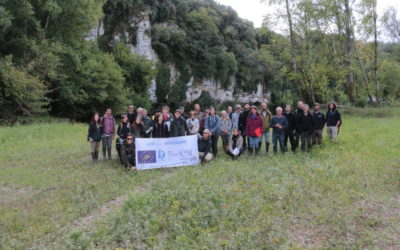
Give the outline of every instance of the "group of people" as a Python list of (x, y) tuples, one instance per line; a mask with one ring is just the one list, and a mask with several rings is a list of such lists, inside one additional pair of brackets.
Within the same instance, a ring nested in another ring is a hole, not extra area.
[(250, 155), (256, 155), (260, 152), (263, 140), (265, 144), (265, 152), (269, 153), (270, 143), (270, 132), (272, 128), (272, 136), (273, 152), (278, 153), (278, 144), (281, 152), (288, 152), (288, 141), (291, 147), (291, 151), (295, 153), (300, 144), (302, 151), (310, 151), (313, 145), (322, 144), (323, 130), (326, 124), (329, 138), (334, 143), (342, 123), (341, 116), (334, 103), (330, 103), (326, 114), (321, 113), (321, 104), (315, 103), (313, 113), (307, 104), (299, 101), (294, 111), (289, 104), (284, 108), (278, 107), (274, 116), (268, 109), (267, 103), (262, 103), (260, 109), (247, 103), (242, 106), (237, 104), (234, 111), (231, 106), (218, 114), (215, 107), (210, 107), (202, 111), (200, 104), (195, 104), (193, 110), (186, 114), (185, 109), (181, 107), (171, 114), (168, 106), (164, 106), (150, 117), (146, 109), (140, 108), (136, 109), (133, 105), (129, 106), (126, 114), (122, 115), (118, 127), (113, 116), (111, 108), (108, 108), (102, 118), (97, 112), (93, 115), (88, 131), (88, 141), (90, 141), (91, 153), (94, 162), (98, 162), (100, 144), (102, 144), (103, 158), (112, 159), (112, 143), (116, 138), (116, 147), (121, 163), (128, 169), (135, 169), (135, 138), (162, 138), (192, 135), (198, 136), (199, 159), (203, 162), (211, 161), (218, 153), (218, 142), (221, 137), (223, 151), (235, 160), (247, 150)]

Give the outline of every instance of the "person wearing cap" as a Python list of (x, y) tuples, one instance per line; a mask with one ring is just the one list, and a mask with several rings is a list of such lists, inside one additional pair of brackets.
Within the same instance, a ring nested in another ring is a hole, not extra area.
[(187, 124), (185, 120), (181, 117), (181, 113), (179, 109), (177, 109), (174, 114), (174, 117), (171, 123), (170, 128), (170, 136), (173, 137), (185, 136), (187, 134), (188, 130)]
[(135, 145), (134, 136), (133, 138), (132, 134), (128, 134), (122, 145), (121, 150), (121, 161), (125, 167), (127, 171), (130, 170), (135, 170)]
[(236, 106), (235, 104), (235, 111), (232, 115), (232, 124), (234, 129), (239, 129), (239, 119), (241, 112), (241, 105), (237, 104)]
[(196, 112), (194, 110), (190, 112), (190, 119), (189, 117), (186, 121), (188, 128), (189, 132), (188, 135), (197, 135), (199, 133), (200, 125), (199, 121), (196, 116)]
[(335, 142), (337, 141), (336, 136), (337, 138), (339, 128), (342, 123), (341, 115), (339, 111), (338, 111), (335, 103), (332, 103), (328, 104), (328, 110), (326, 114), (326, 120), (327, 130), (328, 136), (331, 142)]
[(208, 162), (212, 160), (213, 159), (213, 155), (214, 154), (210, 153), (212, 143), (211, 140), (210, 136), (210, 132), (208, 129), (204, 129), (204, 130), (201, 137), (198, 138), (198, 144), (199, 158), (201, 162)]
[(216, 114), (216, 110), (214, 107), (210, 107), (210, 115), (206, 118), (205, 123), (205, 128), (209, 130), (212, 143), (212, 152), (214, 156), (216, 156), (218, 152), (218, 143), (220, 128), (220, 117)]

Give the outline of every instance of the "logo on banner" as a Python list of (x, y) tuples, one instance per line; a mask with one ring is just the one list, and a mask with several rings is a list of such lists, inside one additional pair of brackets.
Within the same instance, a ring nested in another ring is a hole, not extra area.
[(156, 163), (157, 161), (156, 155), (156, 151), (154, 150), (148, 150), (146, 151), (138, 151), (138, 162), (139, 164)]

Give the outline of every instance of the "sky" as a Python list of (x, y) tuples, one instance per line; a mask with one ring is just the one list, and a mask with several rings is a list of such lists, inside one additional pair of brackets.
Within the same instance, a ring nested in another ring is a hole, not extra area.
[[(237, 11), (240, 17), (248, 20), (252, 21), (255, 27), (261, 27), (263, 20), (266, 15), (273, 15), (277, 11), (277, 7), (269, 6), (268, 5), (269, 0), (267, 0), (262, 3), (261, 0), (215, 0), (221, 4), (230, 6)], [(400, 0), (378, 0), (378, 14), (382, 14), (384, 10), (390, 6), (394, 6), (395, 7), (400, 5)], [(400, 16), (400, 7), (397, 8)]]

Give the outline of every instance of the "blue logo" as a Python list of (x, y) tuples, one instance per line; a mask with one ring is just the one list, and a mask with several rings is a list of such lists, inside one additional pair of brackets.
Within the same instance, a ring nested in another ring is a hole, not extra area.
[(158, 158), (159, 160), (163, 160), (165, 157), (166, 153), (164, 151), (160, 150), (158, 150)]

